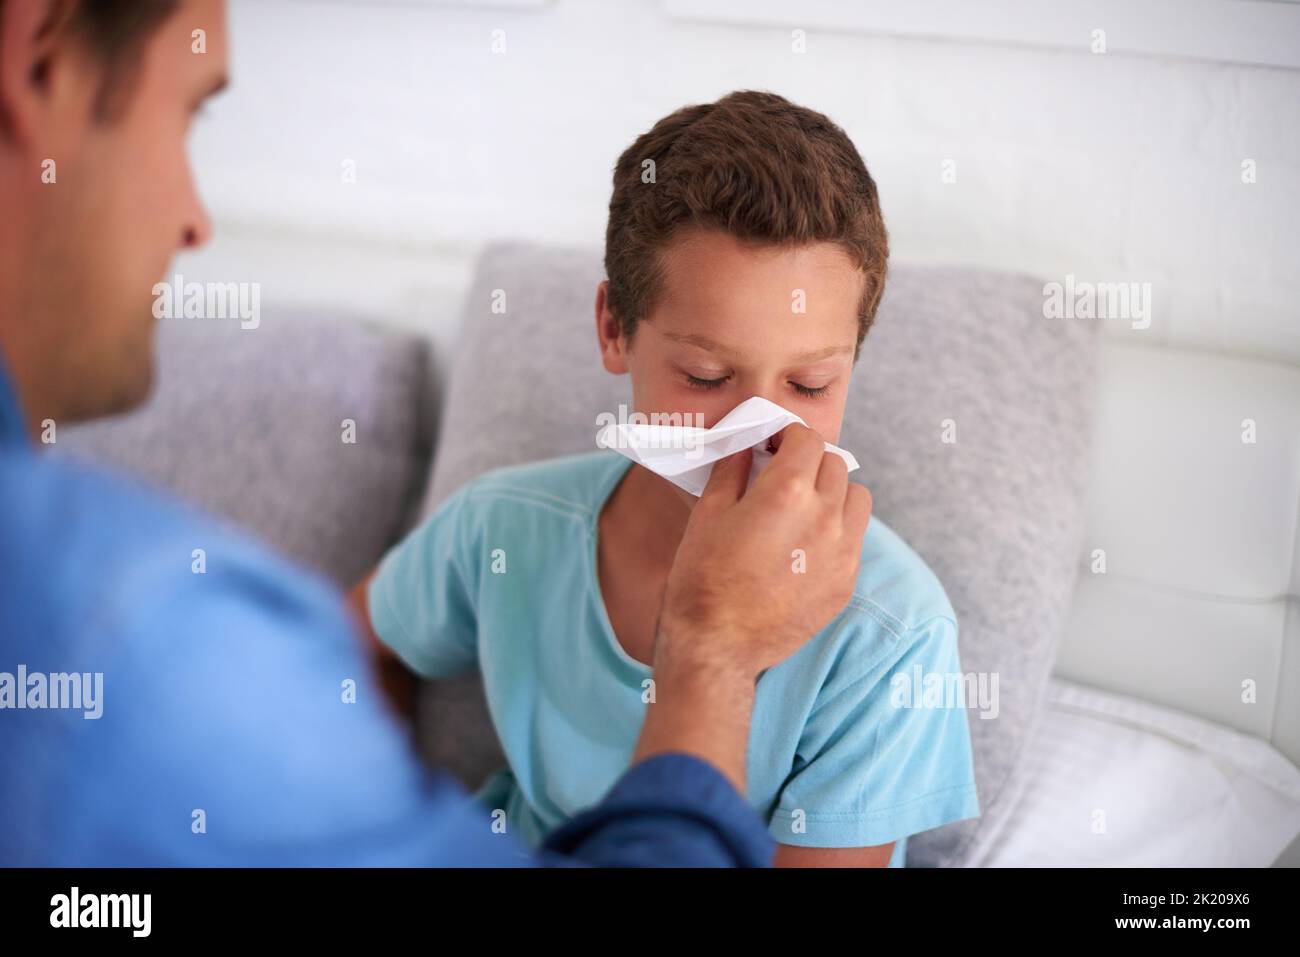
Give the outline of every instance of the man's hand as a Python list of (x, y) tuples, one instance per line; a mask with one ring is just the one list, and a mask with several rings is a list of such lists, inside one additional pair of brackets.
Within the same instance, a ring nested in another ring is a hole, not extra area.
[(862, 542), (871, 512), (871, 496), (865, 487), (848, 482), (847, 466), (839, 456), (825, 452), (822, 437), (796, 423), (783, 431), (775, 458), (746, 493), (751, 454), (747, 451), (718, 462), (690, 519), (667, 583), (655, 656), (686, 657), (707, 667), (733, 667), (753, 676), (790, 656), (847, 605), (856, 581)]
[(654, 651), (655, 702), (649, 708), (633, 760), (671, 751), (687, 751), (716, 765), (742, 794), (745, 790), (745, 761), (755, 682), (760, 672), (787, 659), (846, 606), (855, 585), (862, 543), (871, 512), (871, 496), (864, 486), (849, 483), (844, 460), (824, 450), (824, 442), (814, 431), (794, 423), (783, 431), (772, 463), (746, 492), (752, 457), (748, 450), (717, 463), (690, 518), (667, 582)]

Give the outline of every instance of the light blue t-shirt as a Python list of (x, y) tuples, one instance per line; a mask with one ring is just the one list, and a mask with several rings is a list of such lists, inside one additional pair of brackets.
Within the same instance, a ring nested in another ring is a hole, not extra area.
[[(632, 463), (609, 450), (489, 472), (462, 488), (385, 557), (368, 593), (374, 631), (414, 670), (428, 677), (444, 677), (477, 666), (482, 672), (488, 707), (510, 767), (486, 783), (478, 797), (491, 809), (504, 809), (507, 827), (531, 846), (582, 809), (596, 803), (628, 767), (648, 706), (643, 699), (653, 670), (626, 654), (613, 632), (600, 591), (596, 560), (599, 512)], [(907, 836), (979, 814), (953, 609), (933, 572), (884, 522), (873, 516), (864, 540), (858, 582), (848, 607), (792, 657), (765, 672), (758, 681), (747, 758), (747, 797), (779, 843), (813, 847), (865, 847), (897, 842), (889, 866), (903, 866)]]

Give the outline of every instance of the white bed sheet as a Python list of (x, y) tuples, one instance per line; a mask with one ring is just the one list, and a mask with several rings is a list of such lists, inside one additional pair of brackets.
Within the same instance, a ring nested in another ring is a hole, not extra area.
[(1015, 809), (1000, 832), (986, 837), (972, 852), (970, 866), (1175, 866), (1179, 867), (1270, 866), (1300, 831), (1300, 770), (1269, 743), (1194, 716), (1121, 695), (1053, 678), (1019, 775)]

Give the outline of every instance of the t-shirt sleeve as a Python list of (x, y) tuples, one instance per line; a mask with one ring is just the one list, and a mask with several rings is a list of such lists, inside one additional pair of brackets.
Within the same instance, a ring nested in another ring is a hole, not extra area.
[(434, 513), (385, 556), (368, 588), (368, 611), (375, 634), (413, 670), (426, 677), (447, 677), (477, 665), (477, 618), (474, 604), (480, 570), (471, 513), (471, 486), (466, 486), (445, 501)]
[(863, 847), (880, 845), (979, 814), (955, 620), (937, 616), (895, 637), (894, 650), (866, 672), (853, 672), (851, 652), (819, 692), (801, 737), (795, 768), (781, 792), (769, 829), (779, 843), (812, 847)]

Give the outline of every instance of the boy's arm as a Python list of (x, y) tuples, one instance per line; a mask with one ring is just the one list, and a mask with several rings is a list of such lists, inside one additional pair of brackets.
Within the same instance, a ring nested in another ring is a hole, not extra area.
[(871, 867), (887, 867), (893, 852), (895, 841), (882, 845), (854, 848), (818, 848), (787, 845), (779, 845), (773, 862), (775, 867), (839, 867), (848, 868)]
[(448, 677), (476, 665), (476, 570), (481, 558), (477, 539), (478, 515), (472, 511), (472, 482), (449, 497), (437, 510), (386, 553), (377, 566), (348, 592), (346, 603), (360, 636), (360, 646), (379, 678), (383, 692), (400, 715), (413, 719), (419, 678)]
[[(962, 696), (916, 699), (898, 690), (897, 676), (921, 675), (961, 676), (956, 621), (944, 613), (904, 630), (890, 653), (861, 672), (853, 668), (828, 679), (806, 723), (800, 747), (807, 763), (783, 785), (781, 800), (769, 825), (776, 841), (790, 845), (779, 849), (775, 864), (790, 866), (871, 866), (870, 855), (892, 847), (887, 842), (979, 815), (966, 709)], [(794, 830), (795, 821), (803, 821), (805, 828)], [(880, 863), (888, 866), (888, 853)]]
[(380, 640), (371, 623), (368, 605), (368, 588), (378, 570), (372, 570), (352, 587), (346, 596), (346, 605), (356, 624), (362, 639), (362, 643), (368, 657), (380, 663), (397, 658), (396, 654)]
[(372, 571), (357, 583), (347, 594), (346, 605), (356, 625), (367, 658), (374, 666), (385, 694), (393, 708), (399, 715), (409, 720), (414, 720), (418, 678), (377, 635), (371, 622), (368, 605), (368, 587), (377, 571)]

